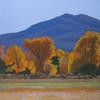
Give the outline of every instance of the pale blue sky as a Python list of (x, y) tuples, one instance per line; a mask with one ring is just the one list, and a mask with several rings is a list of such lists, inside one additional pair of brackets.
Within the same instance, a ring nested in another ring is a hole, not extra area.
[(82, 13), (100, 19), (100, 0), (0, 0), (0, 34), (8, 33), (13, 32), (15, 32), (23, 30), (36, 23), (53, 18), (60, 15), (67, 13), (74, 14), (74, 15)]

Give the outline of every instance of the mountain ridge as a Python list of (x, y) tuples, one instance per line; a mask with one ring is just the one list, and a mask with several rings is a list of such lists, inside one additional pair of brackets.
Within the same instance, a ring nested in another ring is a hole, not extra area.
[[(55, 44), (57, 48), (62, 48), (60, 49), (71, 51), (73, 48), (76, 42), (84, 33), (84, 32), (89, 31), (95, 31), (100, 32), (100, 20), (93, 18), (87, 15), (81, 14), (77, 15), (65, 14), (60, 16), (59, 16), (55, 18), (42, 22), (35, 24), (31, 26), (25, 30), (19, 32), (6, 34), (0, 35), (0, 44), (7, 46), (13, 45), (15, 44), (19, 45), (23, 47), (23, 40), (26, 38), (32, 38), (46, 36), (51, 36), (54, 40)], [(8, 41), (10, 42), (7, 42)]]

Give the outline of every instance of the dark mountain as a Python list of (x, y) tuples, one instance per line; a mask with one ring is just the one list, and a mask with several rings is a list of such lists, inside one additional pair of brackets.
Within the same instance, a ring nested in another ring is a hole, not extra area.
[(64, 50), (68, 50), (68, 51), (72, 50), (76, 42), (80, 37), (81, 36), (82, 36), (85, 31), (95, 31), (100, 32), (100, 20), (96, 19), (86, 15), (82, 14), (78, 15), (65, 14), (63, 15), (50, 20), (33, 25), (27, 29), (23, 31), (15, 33), (11, 33), (2, 35), (0, 37), (0, 45), (10, 46), (11, 45), (16, 44), (22, 46), (23, 46), (23, 43), (24, 39), (28, 38), (32, 38), (46, 36), (51, 36), (54, 40), (55, 44), (57, 48), (60, 48)]

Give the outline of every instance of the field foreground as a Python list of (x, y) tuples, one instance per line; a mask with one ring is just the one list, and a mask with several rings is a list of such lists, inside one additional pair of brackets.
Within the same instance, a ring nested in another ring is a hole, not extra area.
[(80, 80), (82, 81), (77, 80), (71, 81), (73, 80), (62, 80), (64, 81), (57, 80), (53, 81), (55, 80), (48, 81), (48, 80), (41, 81), (43, 80), (38, 80), (32, 81), (34, 80), (29, 80), (29, 82), (26, 80), (0, 80), (0, 100), (100, 100), (100, 81), (98, 80)]

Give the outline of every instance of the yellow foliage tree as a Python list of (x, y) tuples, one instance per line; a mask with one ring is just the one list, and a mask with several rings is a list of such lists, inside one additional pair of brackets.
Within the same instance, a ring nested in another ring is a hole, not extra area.
[(80, 54), (77, 52), (71, 52), (68, 57), (68, 72), (71, 73), (78, 69), (79, 68), (81, 63), (83, 63), (83, 59), (82, 61)]
[(63, 74), (68, 73), (68, 59), (69, 53), (65, 53), (65, 54), (61, 60), (60, 63), (60, 73)]
[(55, 66), (49, 61), (47, 62), (46, 62), (44, 66), (44, 70), (46, 74), (52, 76), (56, 76), (57, 70)]
[(55, 55), (61, 58), (64, 57), (65, 53), (62, 49), (58, 49), (55, 51)]
[(51, 60), (54, 60), (52, 61), (55, 66), (56, 64), (57, 71), (58, 69), (57, 74), (64, 74), (68, 72), (68, 57), (69, 53), (67, 52), (65, 52), (61, 49), (57, 49), (56, 51), (55, 49), (55, 54)]
[(31, 70), (30, 71), (30, 74), (33, 74), (34, 75), (36, 71), (36, 68), (33, 62), (34, 61), (28, 61), (27, 65), (27, 69)]
[[(99, 34), (98, 39), (96, 46), (97, 50), (96, 48), (95, 60), (96, 58), (96, 64), (98, 68), (100, 65), (100, 36)], [(95, 63), (95, 62), (94, 61), (94, 63)]]
[(74, 50), (76, 52), (80, 53), (80, 54), (82, 57), (83, 58), (86, 60), (89, 60), (87, 61), (95, 64), (98, 65), (98, 62), (100, 62), (99, 57), (100, 59), (100, 52), (99, 54), (100, 49), (99, 45), (100, 47), (100, 33), (98, 32), (89, 32), (91, 31), (87, 32), (83, 35), (85, 36), (82, 36), (78, 42), (77, 42), (75, 47)]
[(11, 69), (16, 71), (16, 73), (18, 73), (25, 70), (27, 66), (26, 58), (24, 53), (20, 47), (16, 45), (14, 45), (10, 47), (7, 49), (7, 52), (5, 60), (6, 65), (10, 66)]
[(50, 70), (50, 76), (56, 76), (57, 71), (56, 67), (52, 64), (51, 63)]
[(25, 52), (27, 63), (27, 69), (30, 70), (30, 74), (35, 74), (36, 70), (36, 65), (35, 67), (33, 56), (31, 52), (30, 51), (26, 51), (28, 52)]

